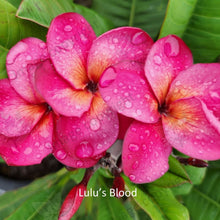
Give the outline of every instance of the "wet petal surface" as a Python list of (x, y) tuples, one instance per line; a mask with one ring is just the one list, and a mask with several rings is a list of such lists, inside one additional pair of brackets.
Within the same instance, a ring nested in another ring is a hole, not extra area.
[(163, 116), (163, 122), (164, 130), (166, 137), (170, 144), (174, 147), (181, 152), (194, 158), (205, 160), (215, 160), (220, 158), (220, 132), (211, 124), (206, 115), (204, 110), (205, 106), (202, 102), (195, 98), (186, 99), (178, 100), (170, 105), (169, 112), (169, 116)]
[(127, 132), (125, 138), (123, 146), (122, 159), (123, 170), (125, 174), (129, 177), (132, 182), (137, 183), (144, 183), (151, 182), (157, 179), (163, 175), (168, 169), (168, 158), (171, 152), (171, 145), (167, 142), (163, 132), (161, 121), (157, 123), (153, 124), (145, 124), (137, 121), (132, 123)]
[(10, 138), (0, 135), (0, 154), (4, 159), (8, 165), (16, 166), (20, 166), (37, 164), (41, 163), (42, 159), (44, 158), (52, 152), (52, 141), (53, 123), (52, 112), (44, 116), (39, 122), (33, 130), (29, 134), (17, 137)]

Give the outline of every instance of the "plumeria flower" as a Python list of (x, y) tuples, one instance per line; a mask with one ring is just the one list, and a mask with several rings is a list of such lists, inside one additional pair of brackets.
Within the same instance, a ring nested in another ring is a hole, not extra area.
[[(215, 63), (209, 64), (193, 64), (191, 52), (182, 40), (176, 36), (170, 35), (159, 40), (153, 45), (147, 57), (144, 68), (141, 64), (133, 63), (137, 68), (121, 68), (117, 65), (108, 68), (101, 77), (100, 82), (100, 93), (109, 106), (120, 113), (136, 119), (131, 125), (126, 133), (123, 145), (122, 160), (124, 173), (135, 183), (144, 183), (153, 181), (163, 175), (168, 169), (168, 158), (173, 147), (181, 152), (194, 158), (205, 160), (215, 160), (220, 159), (220, 70), (220, 64)], [(121, 92), (114, 93), (115, 89)]]
[(52, 152), (53, 113), (51, 109), (37, 91), (35, 87), (35, 82), (34, 75), (37, 63), (43, 60), (48, 59), (48, 55), (45, 43), (39, 39), (33, 38), (27, 38), (16, 44), (9, 52), (7, 56), (6, 65), (9, 79), (4, 79), (0, 80), (0, 154), (9, 165), (28, 165), (40, 163), (42, 159)]
[(42, 96), (52, 108), (56, 112), (60, 115), (56, 121), (55, 131), (58, 135), (54, 135), (54, 154), (57, 159), (66, 165), (72, 167), (89, 167), (95, 164), (100, 157), (115, 141), (118, 135), (119, 125), (117, 113), (107, 106), (99, 94), (98, 85), (99, 79), (102, 73), (106, 68), (123, 60), (135, 60), (140, 62), (144, 62), (146, 56), (153, 43), (152, 39), (145, 32), (138, 28), (125, 27), (112, 30), (103, 34), (97, 38), (92, 28), (89, 24), (81, 15), (74, 13), (66, 13), (56, 17), (51, 24), (47, 36), (47, 44), (50, 60), (43, 61), (36, 70), (36, 85), (39, 92)]

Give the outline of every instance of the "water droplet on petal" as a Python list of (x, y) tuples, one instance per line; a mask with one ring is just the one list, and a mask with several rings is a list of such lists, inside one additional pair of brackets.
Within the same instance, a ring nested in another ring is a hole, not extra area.
[(160, 65), (162, 62), (162, 60), (160, 56), (159, 55), (155, 55), (153, 58), (155, 64)]
[(132, 43), (136, 45), (142, 44), (143, 43), (147, 40), (144, 32), (138, 32), (137, 34), (136, 32), (132, 38)]
[(16, 79), (17, 75), (15, 71), (9, 71), (8, 74), (10, 80), (12, 80)]
[(132, 181), (134, 181), (136, 179), (135, 175), (129, 175), (129, 179)]
[(42, 156), (39, 154), (37, 154), (36, 157), (38, 159)]
[(115, 79), (117, 75), (116, 70), (112, 67), (108, 67), (110, 68), (106, 69), (101, 78), (99, 82), (99, 85), (104, 88), (110, 85)]
[(90, 126), (91, 130), (95, 131), (99, 129), (101, 125), (100, 126), (100, 121), (97, 119), (91, 119), (90, 124)]
[(67, 155), (66, 152), (65, 152), (62, 150), (58, 150), (56, 153), (56, 157), (60, 160), (61, 160), (65, 159)]
[(80, 38), (83, 44), (87, 44), (88, 43), (88, 39), (84, 34), (80, 34)]
[(134, 152), (139, 150), (139, 146), (136, 144), (130, 144), (128, 148), (129, 148), (129, 150)]
[(26, 59), (28, 61), (32, 60), (32, 58), (29, 54), (28, 56), (27, 54)]
[(83, 166), (83, 162), (81, 161), (77, 161), (76, 164), (77, 167), (79, 168)]
[(28, 147), (24, 150), (24, 154), (27, 155), (31, 154), (32, 150), (32, 148)]
[(18, 154), (19, 152), (19, 151), (16, 147), (12, 146), (11, 149), (13, 153)]
[(45, 49), (46, 48), (46, 44), (44, 42), (41, 42), (40, 44), (39, 42), (39, 46), (41, 49)]
[(113, 38), (112, 42), (113, 40), (113, 43), (117, 44), (119, 42), (118, 38)]
[(135, 161), (132, 166), (133, 169), (137, 169), (139, 165), (139, 162), (137, 161)]
[(80, 158), (88, 158), (93, 155), (94, 150), (92, 146), (89, 142), (85, 141), (83, 142), (81, 142), (79, 146), (76, 149), (76, 156)]
[(106, 102), (110, 100), (112, 98), (110, 96), (106, 96), (105, 98), (104, 96), (104, 101), (106, 101)]
[(52, 147), (51, 143), (47, 142), (45, 145), (45, 146), (47, 149), (51, 149)]
[(131, 108), (132, 107), (132, 103), (130, 101), (126, 101), (125, 104), (126, 109), (127, 108)]
[(178, 55), (179, 53), (180, 48), (179, 48), (180, 46), (178, 41), (175, 37), (171, 36), (166, 40), (166, 43), (164, 45), (164, 53), (165, 53), (167, 57), (174, 57)]
[(133, 128), (132, 126), (131, 131), (136, 132), (137, 130), (134, 126)]
[(142, 113), (142, 111), (138, 109), (136, 112), (139, 117)]
[(71, 25), (67, 25), (64, 27), (64, 31), (68, 32), (72, 31), (72, 26)]

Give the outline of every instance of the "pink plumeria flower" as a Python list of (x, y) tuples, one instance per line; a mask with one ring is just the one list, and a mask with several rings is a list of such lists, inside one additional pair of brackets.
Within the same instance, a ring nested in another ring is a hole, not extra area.
[(98, 90), (98, 85), (99, 79), (102, 73), (106, 68), (123, 60), (129, 60), (133, 59), (138, 61), (143, 62), (153, 43), (152, 39), (145, 32), (138, 28), (125, 27), (112, 30), (96, 38), (94, 31), (86, 20), (81, 15), (74, 13), (66, 13), (56, 17), (52, 22), (49, 29), (47, 37), (47, 44), (49, 55), (53, 65), (52, 66), (49, 60), (41, 63), (36, 72), (36, 83), (38, 91), (51, 107), (55, 111), (61, 115), (56, 122), (56, 126), (55, 131), (58, 135), (54, 137), (54, 154), (56, 158), (64, 164), (71, 167), (89, 167), (95, 164), (97, 160), (115, 141), (118, 134), (119, 126), (117, 113), (107, 106), (101, 97)]
[(40, 163), (42, 159), (52, 152), (53, 113), (50, 108), (45, 102), (45, 101), (39, 94), (35, 88), (35, 83), (34, 74), (37, 63), (43, 60), (48, 59), (48, 55), (45, 43), (39, 39), (33, 38), (27, 38), (16, 44), (8, 53), (6, 61), (6, 65), (9, 79), (4, 79), (0, 80), (0, 154), (9, 165), (28, 165)]
[[(106, 70), (100, 80), (100, 93), (109, 106), (120, 113), (136, 119), (131, 125), (127, 131), (123, 145), (122, 160), (124, 173), (135, 183), (144, 183), (153, 181), (163, 175), (168, 169), (168, 158), (173, 147), (181, 152), (194, 158), (205, 160), (215, 160), (220, 159), (220, 125), (219, 121), (220, 117), (220, 64), (215, 63), (209, 64), (193, 64), (191, 52), (182, 40), (176, 36), (170, 35), (159, 40), (154, 44), (149, 53), (144, 68), (141, 64), (133, 63), (137, 68), (124, 69), (120, 68), (116, 65)], [(115, 95), (113, 91), (117, 89), (121, 91)]]

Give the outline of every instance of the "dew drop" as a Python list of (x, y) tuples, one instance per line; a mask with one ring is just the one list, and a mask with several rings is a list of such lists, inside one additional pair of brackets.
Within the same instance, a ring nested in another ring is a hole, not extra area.
[(139, 162), (137, 161), (135, 161), (132, 166), (133, 169), (137, 169), (139, 165)]
[(128, 148), (130, 149), (128, 150), (135, 152), (139, 150), (139, 146), (136, 144), (130, 144)]
[(64, 27), (64, 31), (68, 32), (72, 31), (72, 26), (71, 25), (67, 25)]
[(12, 80), (16, 79), (17, 75), (15, 71), (9, 71), (8, 74), (10, 80)]
[(100, 121), (97, 119), (91, 119), (90, 124), (90, 126), (91, 130), (95, 131), (99, 129), (101, 125), (100, 126)]
[(114, 89), (113, 92), (115, 94), (117, 94), (118, 90), (116, 89)]
[(36, 157), (38, 159), (42, 156), (39, 154), (37, 154)]
[(112, 42), (113, 40), (113, 43), (117, 44), (119, 42), (118, 38), (113, 38)]
[(139, 117), (142, 113), (141, 110), (138, 109), (136, 112)]
[(110, 96), (106, 96), (105, 98), (104, 96), (104, 101), (106, 101), (106, 102), (110, 100), (112, 98)]
[(45, 146), (47, 149), (51, 149), (52, 147), (51, 143), (47, 142), (45, 145)]
[(171, 36), (166, 40), (166, 43), (164, 45), (164, 53), (165, 53), (167, 57), (174, 57), (178, 55), (179, 53), (180, 48), (179, 48), (180, 46), (178, 41), (175, 37)]
[(82, 141), (76, 149), (76, 153), (75, 151), (77, 157), (82, 158), (87, 158), (91, 156), (92, 156), (92, 155), (94, 151), (93, 147), (92, 146), (89, 142), (85, 141), (83, 143)]
[(32, 148), (28, 147), (24, 150), (24, 154), (27, 155), (31, 154), (32, 150)]
[(79, 160), (79, 161), (76, 162), (76, 166), (79, 168), (83, 166), (83, 162)]
[(143, 43), (147, 40), (145, 35), (144, 32), (138, 32), (137, 34), (136, 32), (132, 38), (132, 41), (131, 42), (136, 45), (142, 44)]
[(160, 56), (159, 55), (155, 55), (153, 58), (154, 63), (158, 65), (160, 65), (162, 62), (162, 60)]
[(32, 60), (32, 58), (29, 54), (28, 56), (27, 54), (26, 59), (28, 61)]
[(135, 175), (129, 175), (129, 179), (132, 181), (134, 181), (136, 179)]
[(131, 108), (132, 107), (132, 103), (130, 101), (126, 101), (125, 104), (126, 109), (127, 108)]
[(34, 145), (35, 147), (39, 147), (40, 145), (39, 141), (38, 143), (37, 141)]
[(144, 150), (148, 149), (147, 148), (147, 147), (144, 143), (142, 146), (143, 151)]
[(130, 153), (127, 157), (127, 159), (130, 159), (128, 160), (132, 159), (132, 155)]
[(80, 38), (83, 44), (87, 44), (88, 43), (88, 39), (84, 34), (80, 34)]
[(44, 42), (41, 42), (40, 44), (39, 42), (39, 46), (41, 49), (45, 49), (46, 48), (46, 44)]
[(12, 146), (11, 149), (13, 153), (18, 154), (19, 152), (19, 151), (16, 147)]
[(62, 150), (58, 150), (56, 153), (56, 157), (61, 160), (65, 159), (67, 155), (66, 152), (65, 152)]

